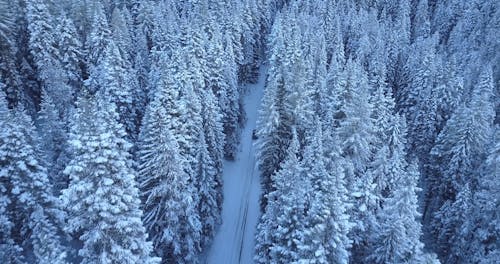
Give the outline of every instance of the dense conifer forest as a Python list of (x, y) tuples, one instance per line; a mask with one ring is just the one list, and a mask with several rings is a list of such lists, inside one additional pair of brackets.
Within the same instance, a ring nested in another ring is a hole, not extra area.
[[(257, 120), (248, 155), (256, 154), (248, 168), (255, 167), (259, 174), (260, 198), (252, 206), (259, 209), (250, 255), (255, 263), (352, 263), (399, 264), (472, 263), (491, 264), (500, 262), (500, 3), (496, 0), (61, 0), (0, 0), (0, 263), (119, 263), (207, 263), (208, 252), (225, 248), (213, 242), (223, 222), (240, 216), (222, 213), (225, 202), (240, 198), (224, 196), (224, 190), (231, 187), (223, 177), (244, 178), (226, 167), (239, 161), (249, 129), (247, 120)], [(262, 79), (263, 99), (250, 117), (244, 101), (258, 85)], [(219, 258), (215, 264), (234, 264)]]

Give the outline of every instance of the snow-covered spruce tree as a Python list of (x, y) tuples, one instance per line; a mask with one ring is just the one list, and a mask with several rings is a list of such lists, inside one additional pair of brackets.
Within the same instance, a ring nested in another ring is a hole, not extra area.
[(57, 36), (57, 45), (60, 56), (60, 59), (62, 66), (66, 72), (70, 85), (79, 88), (83, 78), (82, 74), (83, 58), (83, 46), (79, 38), (79, 36), (72, 20), (67, 14), (63, 12), (58, 19), (58, 24), (56, 28)]
[(202, 234), (203, 236), (201, 246), (203, 247), (209, 244), (212, 239), (215, 235), (215, 229), (220, 222), (220, 212), (218, 201), (222, 195), (222, 189), (218, 188), (216, 179), (217, 177), (217, 172), (214, 161), (211, 156), (209, 150), (208, 152), (207, 144), (204, 133), (200, 133), (199, 143), (197, 153), (197, 164), (194, 172), (197, 176), (196, 187), (199, 199), (199, 202), (197, 207), (202, 223)]
[(31, 0), (27, 2), (27, 19), (29, 35), (29, 50), (36, 68), (36, 77), (40, 86), (35, 93), (40, 96), (42, 87), (52, 97), (58, 109), (60, 115), (65, 121), (68, 117), (70, 108), (73, 101), (74, 89), (68, 85), (68, 77), (60, 61), (60, 54), (57, 48), (57, 42), (56, 33), (53, 24), (52, 17), (45, 2), (40, 0)]
[(104, 56), (99, 64), (91, 73), (89, 83), (97, 90), (99, 95), (107, 98), (116, 105), (120, 123), (125, 126), (124, 127), (128, 137), (133, 139), (136, 135), (137, 128), (136, 111), (133, 102), (133, 94), (134, 88), (137, 88), (136, 84), (130, 76), (130, 73), (127, 69), (127, 63), (122, 56), (118, 48), (115, 44), (113, 40), (110, 40), (104, 54)]
[(491, 136), (495, 114), (493, 101), (493, 86), (491, 70), (487, 68), (480, 77), (477, 85), (473, 91), (471, 101), (466, 105), (460, 106), (449, 120), (437, 139), (436, 144), (432, 150), (435, 162), (434, 166), (437, 175), (431, 179), (434, 195), (430, 210), (438, 210), (436, 217), (432, 223), (433, 231), (440, 246), (442, 256), (447, 256), (449, 261), (457, 261), (456, 257), (460, 257), (462, 250), (460, 232), (466, 216), (461, 214), (462, 208), (454, 208), (454, 206), (461, 206), (466, 204), (454, 202), (457, 196), (461, 191), (464, 185), (468, 184), (473, 191), (481, 181), (477, 172), (484, 161), (486, 155), (485, 151), (488, 140)]
[(68, 181), (66, 176), (62, 172), (69, 158), (67, 139), (66, 126), (61, 120), (59, 113), (50, 95), (43, 90), (42, 91), (42, 101), (40, 105), (41, 110), (39, 111), (36, 123), (38, 134), (42, 140), (40, 143), (40, 148), (43, 154), (48, 173), (48, 176), (51, 182), (54, 187), (54, 191), (58, 192), (67, 187)]
[(224, 50), (224, 41), (219, 28), (214, 22), (212, 35), (207, 50), (207, 60), (209, 73), (207, 83), (208, 87), (213, 91), (217, 98), (217, 102), (222, 114), (222, 120), (224, 127), (225, 140), (224, 151), (225, 158), (233, 159), (235, 155), (236, 149), (239, 139), (239, 118), (240, 114), (239, 103), (239, 96), (237, 80), (237, 71), (234, 59), (234, 53), (231, 46), (226, 37), (226, 46)]
[[(418, 202), (416, 192), (420, 190), (417, 186), (419, 176), (417, 164), (412, 163), (407, 169), (397, 180), (394, 189), (388, 198), (384, 200), (383, 207), (378, 216), (381, 221), (378, 232), (375, 235), (373, 248), (368, 257), (368, 261), (376, 263), (392, 264), (401, 263), (427, 263), (432, 257), (423, 253), (423, 244), (420, 240), (421, 232), (421, 225), (418, 220), (420, 216), (418, 212)], [(433, 263), (439, 263), (436, 259)]]
[(411, 34), (413, 43), (414, 42), (419, 39), (428, 38), (431, 33), (430, 16), (429, 5), (428, 0), (419, 0), (417, 4), (414, 16), (412, 21)]
[(448, 60), (443, 59), (439, 62), (442, 66), (437, 69), (436, 80), (437, 83), (435, 95), (438, 99), (437, 106), (437, 111), (438, 131), (441, 131), (454, 112), (459, 106), (461, 100), (462, 100), (464, 92), (464, 79), (458, 71), (457, 66), (456, 59), (452, 58)]
[(14, 22), (9, 5), (7, 0), (4, 0), (0, 1), (0, 7), (1, 12), (0, 13), (0, 38), (1, 38), (6, 41), (10, 40), (10, 34), (11, 28)]
[[(411, 82), (406, 91), (402, 91), (404, 95), (402, 95), (405, 99), (404, 103), (400, 106), (400, 112), (404, 114), (408, 122), (408, 129), (409, 133), (408, 138), (409, 145), (408, 149), (411, 150), (408, 154), (419, 159), (419, 165), (428, 164), (429, 153), (433, 145), (439, 131), (437, 131), (438, 122), (437, 113), (437, 100), (435, 88), (435, 84), (437, 61), (437, 36), (435, 35), (427, 39), (423, 39), (413, 44), (414, 54), (411, 61), (409, 62), (412, 69), (411, 78)], [(422, 177), (428, 177), (425, 173)]]
[(218, 148), (224, 145), (221, 123), (220, 110), (212, 92), (207, 86), (209, 71), (207, 67), (206, 49), (205, 44), (207, 38), (206, 33), (201, 31), (201, 22), (194, 18), (195, 22), (185, 27), (186, 32), (190, 35), (180, 38), (185, 42), (185, 46), (176, 51), (181, 59), (177, 77), (182, 88), (181, 95), (184, 99), (180, 108), (181, 114), (178, 118), (182, 125), (175, 129), (180, 130), (178, 135), (180, 140), (185, 141), (183, 154), (190, 160), (191, 176), (199, 194), (197, 202), (200, 218), (203, 228), (203, 236), (202, 247), (213, 237), (215, 225), (219, 222), (220, 212), (220, 201), (222, 193), (220, 186), (220, 168), (221, 162)]
[(347, 182), (352, 187), (356, 179), (354, 176), (360, 176), (366, 169), (368, 162), (372, 155), (372, 145), (375, 140), (374, 125), (374, 121), (372, 117), (373, 106), (369, 101), (369, 89), (365, 72), (363, 71), (358, 63), (354, 61), (349, 61), (346, 66), (347, 76), (346, 82), (344, 86), (337, 86), (340, 90), (336, 91), (337, 97), (334, 103), (339, 106), (334, 118), (340, 122), (336, 132), (342, 145), (342, 155), (352, 162), (355, 170), (355, 175), (348, 175)]
[[(112, 17), (110, 25), (112, 30), (113, 41), (116, 45), (123, 61), (123, 67), (125, 72), (124, 77), (124, 81), (129, 87), (132, 103), (130, 107), (132, 112), (132, 116), (130, 116), (128, 122), (133, 124), (133, 126), (137, 129), (131, 133), (134, 139), (137, 135), (140, 122), (139, 117), (143, 116), (144, 112), (144, 107), (146, 107), (146, 100), (147, 96), (143, 89), (140, 87), (137, 76), (137, 70), (133, 66), (136, 52), (133, 46), (133, 34), (131, 24), (131, 19), (130, 14), (127, 9), (121, 9), (115, 8), (113, 11)], [(127, 130), (130, 129), (132, 124), (126, 124)]]
[(299, 152), (299, 143), (295, 132), (293, 132), (294, 136), (287, 154), (287, 157), (282, 166), (282, 168), (273, 175), (273, 191), (267, 194), (268, 203), (257, 227), (256, 242), (256, 252), (255, 261), (259, 263), (298, 263), (302, 260), (306, 260), (312, 256), (304, 256), (307, 252), (307, 246), (304, 239), (307, 225), (306, 220), (306, 214), (312, 191), (312, 187), (308, 179), (303, 176), (303, 168), (298, 156)]
[(380, 208), (380, 204), (392, 191), (398, 178), (403, 174), (407, 165), (406, 160), (406, 153), (405, 149), (406, 143), (406, 134), (407, 132), (406, 123), (403, 117), (396, 113), (395, 115), (390, 117), (387, 129), (382, 137), (380, 137), (383, 143), (377, 150), (370, 164), (369, 172), (375, 185), (375, 195), (379, 202), (378, 208)]
[(259, 16), (257, 8), (257, 1), (252, 0), (250, 1), (245, 1), (240, 14), (239, 15), (242, 20), (243, 29), (242, 36), (242, 49), (244, 57), (243, 65), (240, 68), (239, 75), (242, 82), (255, 83), (258, 79), (258, 74), (261, 52), (261, 44), (260, 42), (261, 34), (259, 22)]
[[(256, 141), (257, 163), (262, 174), (262, 182), (263, 194), (270, 193), (273, 188), (271, 176), (274, 172), (278, 170), (281, 162), (285, 159), (288, 146), (291, 139), (291, 121), (284, 111), (285, 90), (284, 85), (284, 78), (282, 73), (282, 69), (284, 57), (284, 42), (280, 16), (278, 15), (275, 23), (273, 27), (273, 31), (270, 37), (272, 51), (270, 60), (265, 92), (263, 99), (261, 108), (257, 122), (257, 132), (258, 140)], [(265, 208), (267, 199), (264, 195), (261, 199), (261, 211)]]
[(16, 55), (19, 49), (17, 44), (18, 36), (18, 31), (20, 34), (20, 25), (16, 22), (24, 16), (24, 12), (18, 12), (20, 9), (19, 2), (15, 1), (2, 0), (0, 3), (0, 47), (0, 77), (6, 86), (0, 88), (6, 93), (8, 101), (10, 105), (15, 105), (19, 102), (22, 102), (25, 92), (17, 88), (17, 87), (22, 85), (20, 78), (19, 69), (17, 66), (17, 59)]
[(130, 145), (124, 138), (125, 134), (123, 126), (119, 123), (114, 104), (106, 97), (94, 97), (88, 95), (79, 99), (77, 111), (75, 115), (75, 124), (70, 134), (70, 143), (73, 148), (74, 156), (64, 171), (70, 178), (69, 187), (62, 192), (61, 199), (68, 215), (67, 220), (66, 231), (75, 235), (82, 242), (83, 246), (79, 251), (83, 263), (158, 263), (159, 259), (151, 256), (152, 247), (151, 243), (146, 241), (147, 233), (141, 221), (142, 213), (140, 206), (139, 192), (136, 186), (135, 173), (132, 167), (129, 151)]
[[(334, 143), (329, 132), (324, 138), (320, 124), (317, 120), (314, 136), (308, 140), (309, 144), (305, 148), (303, 161), (304, 173), (304, 177), (310, 180), (313, 188), (312, 200), (310, 206), (307, 216), (310, 225), (305, 234), (305, 242), (306, 246), (303, 250), (307, 253), (304, 260), (308, 260), (311, 263), (348, 263), (349, 259), (349, 249), (351, 245), (351, 241), (347, 235), (351, 226), (347, 212), (348, 203), (341, 158), (338, 147), (333, 146)], [(323, 141), (331, 147), (327, 151), (323, 146)]]
[(93, 13), (92, 18), (91, 29), (90, 33), (85, 42), (85, 60), (87, 69), (87, 74), (91, 74), (89, 73), (92, 72), (92, 68), (98, 65), (104, 57), (105, 52), (112, 35), (109, 24), (103, 9), (101, 2), (96, 2), (93, 7)]
[(21, 254), (23, 249), (30, 249), (38, 263), (48, 264), (53, 262), (66, 263), (66, 250), (60, 243), (57, 221), (61, 216), (61, 212), (57, 210), (57, 202), (52, 193), (52, 186), (46, 174), (46, 169), (41, 165), (36, 143), (38, 143), (31, 120), (27, 114), (21, 109), (7, 110), (4, 94), (0, 93), (0, 111), (2, 115), (0, 122), (2, 133), (0, 140), (0, 162), (1, 202), (0, 211), (2, 211), (2, 236), (6, 240), (2, 240), (1, 247), (5, 248), (3, 260), (15, 263), (22, 263), (25, 256)]
[(139, 180), (144, 211), (144, 223), (146, 228), (151, 236), (155, 253), (162, 257), (164, 263), (192, 263), (196, 261), (199, 250), (199, 244), (202, 228), (196, 206), (193, 200), (193, 196), (196, 190), (184, 168), (189, 164), (180, 156), (178, 143), (172, 134), (165, 107), (158, 98), (149, 104), (144, 120), (139, 140), (138, 163)]
[(149, 54), (149, 50), (146, 36), (143, 31), (136, 27), (133, 41), (134, 41), (135, 52), (136, 52), (133, 63), (133, 68), (136, 72), (138, 87), (139, 90), (137, 92), (141, 96), (137, 97), (142, 101), (136, 102), (140, 105), (135, 106), (140, 110), (138, 114), (138, 119), (141, 120), (145, 113), (146, 107), (150, 100), (148, 96), (150, 92), (151, 88), (149, 84), (149, 74), (151, 67), (151, 62)]
[(112, 13), (110, 24), (110, 26), (112, 33), (112, 38), (118, 47), (123, 58), (125, 60), (128, 62), (132, 61), (133, 52), (132, 41), (132, 37), (133, 37), (128, 24), (127, 23), (128, 19), (124, 16), (128, 15), (126, 9), (122, 9), (115, 7)]
[(39, 0), (29, 0), (27, 3), (27, 18), (29, 34), (30, 34), (29, 41), (30, 51), (36, 66), (39, 72), (38, 77), (40, 81), (45, 82), (54, 77), (49, 74), (48, 69), (58, 62), (59, 56), (59, 52), (57, 46), (56, 32), (53, 26), (52, 16), (49, 11), (46, 2)]
[(377, 202), (372, 176), (368, 171), (369, 162), (373, 155), (373, 146), (375, 142), (375, 132), (374, 121), (372, 117), (372, 106), (369, 100), (368, 86), (365, 72), (361, 68), (358, 62), (348, 61), (346, 68), (347, 74), (345, 85), (337, 87), (340, 91), (335, 91), (335, 96), (334, 106), (336, 111), (333, 116), (334, 121), (340, 125), (335, 129), (336, 137), (341, 146), (341, 154), (344, 159), (344, 167), (348, 192), (353, 202), (353, 206), (350, 211), (351, 219), (355, 225), (351, 230), (350, 237), (353, 241), (352, 256), (356, 258), (362, 258), (368, 239), (368, 235), (371, 231), (374, 225), (375, 219), (373, 212), (376, 206)]
[(6, 166), (9, 162), (6, 158), (6, 154), (4, 147), (10, 133), (9, 124), (12, 120), (12, 116), (9, 109), (8, 109), (6, 97), (2, 89), (0, 95), (0, 143), (2, 143), (2, 147), (0, 149), (0, 163), (2, 166), (2, 170), (0, 170), (0, 259), (9, 263), (24, 263), (23, 249), (19, 240), (14, 235), (18, 232), (15, 221), (17, 220), (11, 212), (15, 200), (12, 199), (12, 186), (9, 175), (6, 174), (7, 170), (5, 170)]
[(200, 214), (208, 216), (204, 224), (204, 235), (206, 240), (210, 240), (215, 234), (215, 228), (220, 221), (220, 217), (222, 209), (223, 198), (222, 181), (224, 149), (224, 138), (222, 121), (222, 116), (215, 97), (211, 90), (207, 90), (202, 92), (202, 116), (204, 129), (202, 139), (200, 134), (200, 140), (206, 142), (201, 144), (198, 152), (199, 172), (201, 176), (199, 181), (200, 189)]
[(462, 227), (459, 235), (463, 237), (464, 244), (462, 248), (465, 261), (472, 263), (495, 263), (500, 257), (500, 231), (498, 227), (500, 224), (500, 181), (498, 181), (498, 175), (500, 160), (500, 127), (497, 126), (494, 134), (491, 138), (489, 148), (489, 153), (481, 172), (481, 179), (473, 196), (468, 216), (465, 223)]

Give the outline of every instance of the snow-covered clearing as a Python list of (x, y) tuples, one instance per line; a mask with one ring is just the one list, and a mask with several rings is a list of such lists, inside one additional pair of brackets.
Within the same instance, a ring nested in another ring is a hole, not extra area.
[(231, 264), (242, 263), (246, 264), (253, 263), (254, 247), (255, 243), (254, 238), (256, 227), (260, 213), (259, 208), (260, 183), (258, 170), (256, 167), (253, 142), (252, 137), (252, 132), (256, 125), (257, 115), (263, 93), (265, 82), (265, 78), (267, 70), (263, 65), (260, 70), (259, 83), (247, 86), (247, 94), (244, 100), (244, 107), (247, 117), (247, 121), (241, 135), (240, 149), (236, 156), (235, 161), (225, 161), (223, 178), (224, 184), (224, 200), (222, 214), (222, 223), (207, 254), (205, 263), (212, 264)]

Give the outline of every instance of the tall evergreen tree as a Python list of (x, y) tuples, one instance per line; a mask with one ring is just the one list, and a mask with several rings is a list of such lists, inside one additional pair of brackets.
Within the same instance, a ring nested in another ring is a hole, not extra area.
[[(284, 59), (284, 42), (281, 22), (281, 17), (278, 16), (270, 36), (271, 46), (272, 49), (267, 76), (265, 93), (263, 99), (262, 104), (257, 123), (257, 133), (258, 139), (256, 143), (257, 149), (257, 163), (262, 174), (262, 185), (264, 194), (270, 193), (273, 188), (272, 185), (271, 175), (279, 169), (280, 164), (285, 158), (286, 150), (291, 139), (291, 121), (284, 109), (285, 92), (283, 71), (282, 67)], [(261, 210), (265, 208), (267, 199), (264, 195), (261, 199)]]
[(469, 213), (459, 235), (463, 237), (462, 252), (464, 261), (475, 263), (494, 263), (500, 256), (500, 232), (499, 228), (500, 196), (500, 187), (498, 179), (498, 173), (500, 161), (500, 130), (497, 125), (494, 135), (490, 138), (489, 153), (481, 172), (481, 180), (477, 186), (477, 190), (473, 195), (470, 210), (464, 213)]
[(162, 257), (164, 263), (192, 263), (196, 261), (199, 250), (199, 244), (202, 228), (196, 206), (193, 199), (196, 194), (196, 190), (185, 170), (187, 163), (180, 155), (178, 143), (172, 134), (165, 107), (158, 98), (151, 102), (146, 113), (139, 140), (138, 163), (139, 180), (143, 202), (145, 227), (151, 235), (155, 252)]
[(99, 91), (99, 95), (107, 98), (116, 105), (119, 116), (120, 123), (123, 124), (129, 138), (135, 138), (137, 131), (137, 113), (134, 106), (133, 93), (136, 86), (127, 69), (127, 63), (120, 52), (114, 41), (110, 40), (107, 47), (103, 58), (99, 65), (95, 68), (90, 77), (91, 84)]
[(41, 88), (44, 88), (46, 92), (50, 94), (55, 101), (56, 105), (61, 116), (66, 120), (69, 114), (69, 110), (73, 101), (74, 90), (68, 84), (68, 77), (60, 61), (60, 54), (57, 48), (56, 32), (53, 26), (52, 15), (49, 11), (46, 2), (39, 0), (31, 0), (27, 2), (27, 18), (29, 34), (29, 49), (35, 65), (36, 66), (37, 76), (40, 86), (38, 91), (36, 91), (37, 96), (41, 96)]
[[(348, 263), (349, 259), (349, 250), (351, 245), (351, 241), (347, 235), (351, 226), (347, 212), (348, 206), (347, 195), (347, 191), (345, 187), (344, 174), (342, 166), (343, 161), (340, 155), (339, 148), (329, 144), (334, 144), (330, 138), (325, 139), (323, 135), (319, 121), (317, 121), (317, 127), (310, 141), (309, 145), (306, 146), (303, 159), (304, 177), (310, 180), (314, 191), (312, 195), (310, 207), (307, 216), (310, 224), (305, 234), (305, 238), (306, 248), (303, 250), (308, 253), (304, 259), (314, 263)], [(331, 149), (327, 151), (323, 146), (323, 142), (327, 143)]]
[(57, 44), (60, 56), (62, 66), (66, 72), (70, 85), (76, 87), (80, 87), (83, 79), (82, 73), (83, 59), (83, 46), (79, 38), (79, 36), (72, 20), (67, 14), (63, 12), (58, 19), (58, 24), (55, 31), (58, 32)]
[(419, 175), (418, 168), (415, 164), (411, 164), (407, 169), (397, 180), (395, 189), (384, 202), (383, 208), (380, 212), (381, 223), (380, 230), (376, 235), (374, 248), (369, 257), (370, 260), (376, 263), (423, 263), (423, 259), (430, 258), (422, 253), (423, 248), (423, 244), (420, 240), (421, 232), (421, 225), (418, 221), (419, 216), (418, 209), (418, 202), (416, 192), (420, 190), (417, 186)]
[[(12, 208), (12, 203), (16, 201), (11, 198), (12, 187), (6, 169), (7, 162), (5, 150), (2, 150), (2, 159), (0, 159), (0, 164), (2, 164), (2, 168), (0, 171), (0, 220), (0, 259), (1, 259), (7, 262), (19, 264), (20, 263), (24, 263), (23, 249), (17, 238), (15, 240), (16, 228), (16, 224), (15, 219), (10, 211)], [(3, 91), (0, 91), (0, 125), (1, 131), (0, 141), (3, 147), (7, 141), (9, 135), (6, 133), (11, 131), (8, 129), (9, 123), (12, 119), (10, 111), (8, 108), (6, 97)]]
[[(494, 111), (491, 73), (487, 68), (481, 76), (476, 88), (474, 89), (471, 100), (468, 105), (462, 105), (448, 121), (445, 127), (438, 137), (437, 142), (432, 151), (435, 158), (435, 167), (438, 176), (432, 178), (435, 196), (430, 208), (435, 210), (439, 209), (432, 228), (435, 233), (443, 255), (450, 257), (450, 261), (457, 261), (452, 256), (459, 257), (462, 251), (460, 247), (461, 242), (449, 238), (459, 239), (462, 225), (466, 219), (461, 213), (465, 208), (454, 208), (458, 206), (470, 206), (465, 203), (460, 203), (455, 200), (462, 191), (463, 186), (467, 184), (474, 190), (480, 181), (477, 172), (485, 158), (486, 145), (491, 135), (494, 119)], [(461, 198), (466, 197), (463, 192)]]
[(37, 125), (38, 134), (42, 140), (40, 144), (40, 148), (43, 152), (44, 159), (46, 164), (49, 178), (56, 191), (57, 192), (67, 187), (67, 177), (62, 172), (66, 163), (69, 159), (67, 140), (66, 126), (61, 120), (58, 110), (50, 95), (43, 90), (42, 93), (42, 101), (40, 107), (41, 109), (38, 114)]
[(62, 202), (68, 213), (68, 222), (65, 230), (76, 235), (83, 245), (79, 252), (83, 263), (158, 263), (160, 259), (151, 257), (152, 244), (146, 241), (147, 233), (141, 221), (142, 213), (140, 207), (139, 193), (136, 185), (135, 174), (128, 151), (130, 144), (124, 139), (125, 133), (123, 126), (119, 123), (114, 104), (103, 97), (98, 98), (82, 98), (79, 102), (75, 125), (70, 135), (70, 142), (74, 150), (74, 156), (64, 171), (70, 178), (69, 187), (63, 191), (61, 196)]
[(85, 58), (87, 69), (87, 73), (91, 72), (93, 67), (99, 64), (104, 57), (104, 55), (112, 35), (109, 24), (104, 11), (103, 5), (99, 2), (94, 5), (93, 11), (91, 27), (90, 33), (86, 40), (85, 45)]
[(31, 120), (22, 109), (7, 110), (5, 100), (2, 95), (0, 105), (3, 116), (0, 122), (2, 129), (2, 136), (0, 140), (0, 162), (2, 166), (0, 173), (2, 185), (1, 189), (2, 205), (0, 209), (3, 213), (2, 217), (6, 221), (2, 225), (2, 235), (5, 239), (1, 246), (6, 248), (4, 260), (19, 263), (23, 262), (23, 255), (13, 255), (21, 253), (22, 248), (32, 248), (35, 259), (40, 263), (48, 263), (55, 261), (62, 263), (66, 263), (66, 249), (60, 244), (60, 240), (57, 220), (62, 216), (57, 209), (58, 204), (52, 193), (52, 186), (47, 176), (46, 170), (40, 161), (36, 137)]
[(256, 255), (254, 260), (260, 263), (295, 263), (305, 258), (304, 254), (304, 250), (307, 245), (304, 244), (305, 228), (307, 226), (305, 212), (307, 211), (310, 200), (309, 196), (312, 188), (308, 179), (303, 176), (303, 168), (298, 156), (299, 154), (299, 144), (295, 131), (294, 136), (282, 168), (273, 175), (273, 179), (274, 191), (268, 194), (268, 203), (259, 223), (257, 229)]

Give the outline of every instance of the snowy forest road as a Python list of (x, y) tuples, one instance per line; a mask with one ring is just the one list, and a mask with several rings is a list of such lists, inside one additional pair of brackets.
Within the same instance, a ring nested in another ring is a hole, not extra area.
[(247, 120), (242, 132), (239, 152), (237, 153), (235, 161), (225, 161), (223, 179), (224, 187), (224, 198), (222, 214), (222, 224), (219, 229), (209, 250), (206, 255), (206, 260), (202, 263), (215, 264), (234, 264), (238, 263), (247, 264), (253, 263), (254, 249), (255, 245), (254, 236), (260, 213), (259, 208), (260, 183), (259, 178), (259, 172), (256, 168), (255, 156), (252, 138), (252, 132), (255, 128), (261, 100), (264, 88), (266, 72), (268, 72), (263, 65), (260, 70), (259, 81), (255, 84), (246, 85), (247, 93), (244, 99), (244, 109), (246, 113)]

